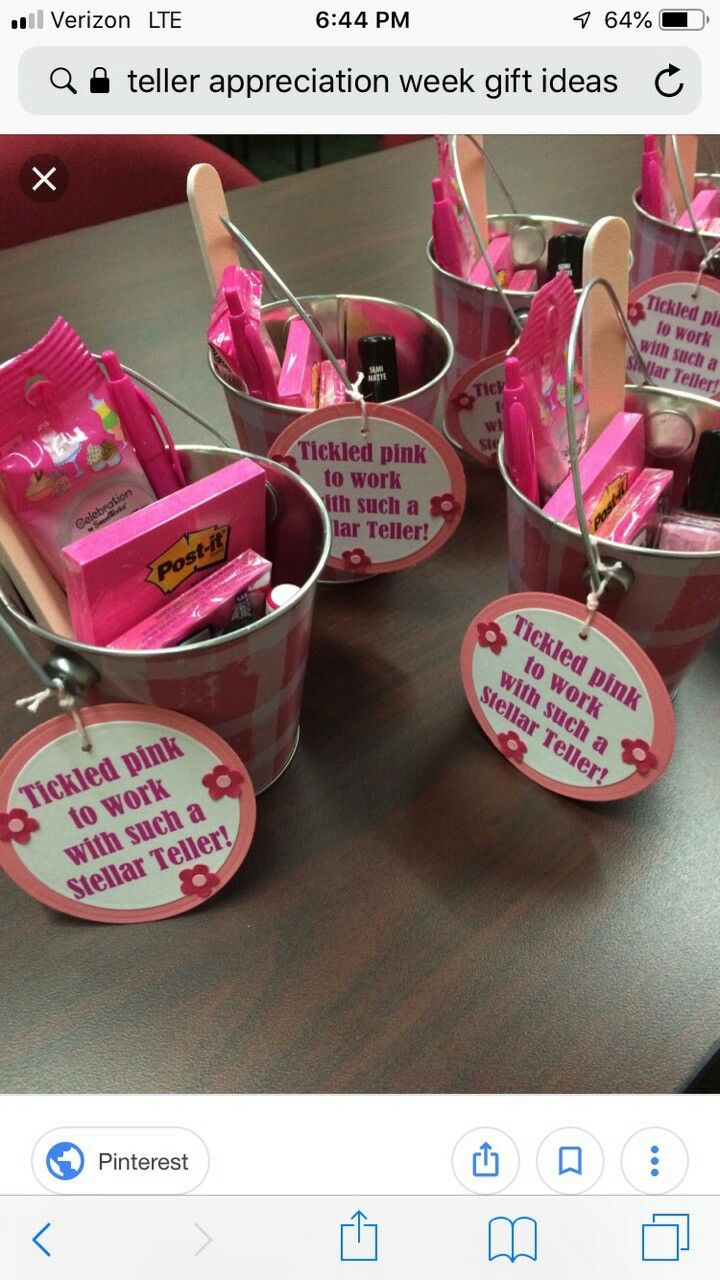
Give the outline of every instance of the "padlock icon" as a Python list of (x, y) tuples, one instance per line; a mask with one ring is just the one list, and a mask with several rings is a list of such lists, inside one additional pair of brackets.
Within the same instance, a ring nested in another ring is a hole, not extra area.
[(106, 94), (110, 92), (110, 82), (107, 69), (103, 67), (96, 67), (93, 71), (90, 81), (90, 92), (94, 94), (102, 93)]

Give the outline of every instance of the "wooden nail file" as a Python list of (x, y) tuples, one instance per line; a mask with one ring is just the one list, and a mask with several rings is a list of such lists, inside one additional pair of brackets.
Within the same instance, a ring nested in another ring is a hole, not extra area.
[[(610, 298), (600, 285), (590, 292), (583, 317), (582, 338), (582, 362), (589, 403), (589, 422), (588, 443), (592, 443), (616, 414), (623, 411), (627, 356), (626, 338)], [(630, 231), (628, 225), (622, 218), (611, 216), (600, 220), (593, 225), (586, 239), (583, 258), (583, 283), (602, 276), (612, 285), (623, 313), (628, 314)]]
[(0, 495), (0, 563), (34, 617), (35, 621), (56, 635), (66, 639), (74, 639), (74, 634), (65, 595)]
[[(487, 245), (488, 237), (486, 171), (484, 155), (477, 148), (469, 137), (459, 134), (457, 138), (458, 161), (469, 205), (483, 240)], [(475, 135), (481, 146), (483, 145), (482, 135)]]
[[(680, 166), (691, 202), (693, 200), (698, 158), (698, 135), (676, 135)], [(679, 216), (686, 211), (686, 204), (676, 166), (671, 137), (668, 135), (666, 139), (665, 152), (665, 165), (670, 193)]]
[(213, 166), (208, 164), (199, 164), (192, 167), (187, 177), (187, 194), (195, 228), (212, 294), (214, 296), (224, 269), (229, 265), (237, 265), (238, 259), (233, 239), (220, 221), (221, 217), (229, 218), (225, 194), (219, 174)]

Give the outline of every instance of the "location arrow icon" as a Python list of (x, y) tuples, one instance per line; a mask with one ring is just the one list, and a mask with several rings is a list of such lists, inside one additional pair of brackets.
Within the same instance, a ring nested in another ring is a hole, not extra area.
[(589, 20), (591, 15), (591, 11), (587, 11), (574, 16), (573, 21), (580, 22), (583, 30), (585, 29)]

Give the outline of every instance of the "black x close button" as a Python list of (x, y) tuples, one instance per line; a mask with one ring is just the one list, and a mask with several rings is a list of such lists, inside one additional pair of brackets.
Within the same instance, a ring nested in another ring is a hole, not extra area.
[(20, 187), (27, 198), (38, 203), (51, 203), (58, 200), (66, 193), (69, 183), (69, 173), (67, 167), (57, 155), (41, 153), (31, 156), (22, 166), (19, 176)]

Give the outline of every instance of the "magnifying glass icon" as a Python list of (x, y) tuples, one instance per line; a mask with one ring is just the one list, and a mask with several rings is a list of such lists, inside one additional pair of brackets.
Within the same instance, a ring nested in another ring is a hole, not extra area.
[(72, 76), (70, 70), (64, 67), (56, 67), (50, 74), (50, 84), (57, 89), (68, 89), (73, 95), (77, 95), (77, 91), (72, 82)]

